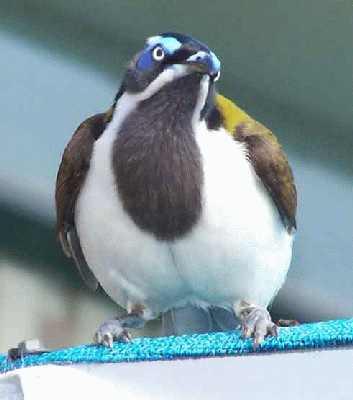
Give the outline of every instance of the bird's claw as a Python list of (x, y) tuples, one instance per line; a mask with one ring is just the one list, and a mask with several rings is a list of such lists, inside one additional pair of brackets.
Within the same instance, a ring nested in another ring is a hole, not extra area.
[(122, 326), (119, 320), (109, 320), (103, 323), (97, 330), (94, 336), (94, 342), (111, 348), (113, 347), (113, 342), (116, 341), (126, 343), (131, 341), (131, 336), (129, 332), (124, 328)]
[(242, 324), (242, 337), (247, 338), (254, 337), (254, 348), (256, 349), (263, 341), (267, 336), (278, 336), (278, 328), (276, 324), (272, 322), (269, 312), (265, 309), (257, 307), (252, 307), (248, 309), (243, 311), (241, 316)]

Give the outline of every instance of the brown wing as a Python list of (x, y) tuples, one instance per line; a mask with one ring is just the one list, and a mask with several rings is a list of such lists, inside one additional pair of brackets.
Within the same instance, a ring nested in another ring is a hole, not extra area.
[(68, 257), (73, 258), (78, 269), (82, 277), (86, 283), (91, 289), (96, 290), (98, 286), (98, 282), (86, 262), (80, 244), (75, 225), (75, 207), (77, 198), (86, 176), (89, 166), (94, 143), (102, 133), (111, 116), (111, 112), (96, 115), (89, 118), (82, 123), (75, 132), (70, 141), (65, 149), (59, 169), (57, 177), (55, 194), (57, 218), (57, 233), (64, 252)]
[(259, 123), (253, 120), (249, 120), (239, 124), (235, 127), (234, 136), (235, 140), (246, 143), (250, 160), (254, 168), (256, 173), (261, 180), (271, 196), (276, 205), (283, 222), (289, 232), (293, 231), (296, 227), (297, 194), (291, 169), (286, 156), (276, 138), (271, 131)]

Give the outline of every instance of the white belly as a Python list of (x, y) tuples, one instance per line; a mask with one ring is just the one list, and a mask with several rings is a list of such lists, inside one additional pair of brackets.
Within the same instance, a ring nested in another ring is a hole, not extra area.
[(188, 303), (204, 306), (213, 305), (229, 307), (240, 298), (266, 307), (283, 282), (291, 260), (292, 236), (287, 233), (269, 196), (254, 174), (250, 165), (246, 159), (242, 145), (233, 141), (226, 133), (208, 133), (202, 128), (196, 137), (201, 151), (204, 172), (203, 207), (201, 218), (192, 231), (184, 238), (171, 242), (162, 242), (155, 239), (153, 235), (141, 231), (124, 211), (118, 196), (111, 166), (111, 152), (114, 134), (108, 129), (95, 144), (90, 169), (76, 205), (76, 222), (83, 252), (90, 267), (109, 296), (126, 309), (130, 304), (141, 303), (155, 313)]
[(247, 159), (244, 146), (233, 140), (228, 133), (209, 133), (202, 128), (196, 137), (201, 151), (204, 173), (203, 210), (201, 219), (189, 236), (177, 242), (173, 247), (180, 271), (201, 303), (229, 307), (237, 300), (242, 299), (266, 307), (283, 283), (291, 261), (293, 236), (287, 233), (272, 200)]

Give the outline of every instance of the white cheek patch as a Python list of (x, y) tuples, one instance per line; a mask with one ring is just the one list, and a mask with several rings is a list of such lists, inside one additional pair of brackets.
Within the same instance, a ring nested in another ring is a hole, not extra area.
[(150, 97), (160, 90), (164, 86), (169, 83), (190, 73), (190, 69), (187, 65), (175, 64), (166, 69), (157, 76), (157, 78), (152, 81), (143, 92), (135, 94), (126, 92), (118, 101), (117, 105), (124, 103), (123, 98), (129, 98), (130, 100), (129, 102), (135, 103), (137, 106), (137, 103), (146, 99)]
[(195, 108), (194, 113), (192, 120), (192, 125), (195, 132), (196, 132), (198, 124), (199, 124), (201, 116), (201, 112), (205, 105), (207, 99), (209, 88), (209, 80), (210, 80), (208, 75), (204, 75), (201, 80), (200, 85), (200, 90), (198, 100)]
[[(119, 125), (124, 118), (134, 109), (135, 109), (140, 102), (149, 98), (159, 91), (162, 87), (171, 82), (189, 74), (193, 70), (187, 65), (179, 64), (175, 64), (166, 69), (154, 80), (150, 84), (142, 93), (133, 93), (125, 92), (120, 98), (117, 103), (116, 108), (119, 112), (115, 113), (111, 122), (111, 125)], [(205, 104), (207, 98), (209, 87), (209, 79), (208, 74), (202, 77), (200, 84), (200, 90), (198, 99), (192, 120), (192, 124), (195, 128), (200, 120), (201, 111)]]
[(188, 66), (176, 64), (169, 67), (159, 74), (156, 79), (152, 81), (146, 89), (141, 93), (136, 96), (140, 97), (139, 101), (147, 99), (157, 92), (164, 86), (169, 83), (186, 75), (190, 72)]

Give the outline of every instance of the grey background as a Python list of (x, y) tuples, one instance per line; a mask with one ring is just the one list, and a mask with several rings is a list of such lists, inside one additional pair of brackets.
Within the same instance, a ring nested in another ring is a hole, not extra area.
[[(108, 108), (118, 88), (122, 70), (132, 55), (141, 48), (145, 37), (164, 31), (178, 31), (191, 34), (209, 44), (223, 62), (219, 90), (276, 133), (288, 154), (295, 174), (299, 196), (298, 231), (290, 273), (273, 306), (273, 315), (308, 321), (353, 316), (353, 234), (352, 230), (353, 120), (352, 49), (353, 8), (351, 1), (339, 0), (278, 1), (245, 0), (209, 2), (201, 1), (159, 1), (77, 0), (73, 2), (34, 0), (20, 1), (2, 0), (0, 4), (0, 233), (0, 352), (25, 337), (42, 337), (49, 345), (58, 346), (89, 341), (98, 323), (116, 314), (116, 306), (103, 294), (91, 294), (84, 287), (72, 264), (64, 258), (55, 240), (53, 195), (56, 172), (64, 146), (79, 123), (88, 116)], [(155, 330), (153, 323), (146, 335)]]

